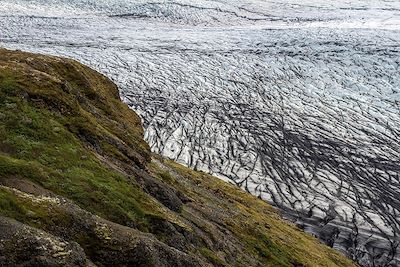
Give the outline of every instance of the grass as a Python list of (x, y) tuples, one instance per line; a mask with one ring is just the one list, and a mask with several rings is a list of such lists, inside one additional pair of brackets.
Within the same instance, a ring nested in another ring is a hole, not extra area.
[(221, 258), (212, 251), (209, 249), (205, 247), (203, 247), (199, 249), (200, 253), (205, 257), (215, 266), (221, 267), (225, 267), (228, 266)]
[(25, 207), (18, 202), (16, 197), (8, 192), (0, 189), (0, 213), (4, 216), (10, 217), (20, 221), (26, 221), (25, 217), (28, 212)]
[[(83, 209), (108, 220), (124, 225), (132, 226), (144, 232), (150, 232), (159, 226), (168, 225), (166, 229), (158, 227), (157, 237), (162, 241), (173, 243), (183, 236), (187, 246), (186, 253), (194, 254), (215, 266), (252, 266), (255, 260), (265, 266), (299, 266), (299, 262), (307, 266), (352, 266), (351, 262), (288, 223), (283, 221), (271, 206), (236, 187), (204, 173), (194, 171), (174, 162), (156, 156), (163, 166), (150, 161), (151, 157), (148, 145), (144, 141), (139, 117), (119, 100), (117, 88), (105, 77), (71, 60), (0, 50), (0, 184), (16, 181), (28, 181), (38, 187), (69, 199)], [(45, 202), (30, 199), (7, 187), (0, 186), (0, 215), (10, 217), (26, 224), (46, 230), (54, 226), (60, 228), (73, 225), (65, 210)], [(137, 181), (143, 173), (153, 176), (171, 187), (170, 194), (176, 194), (185, 204), (180, 212), (174, 213), (145, 192)], [(91, 255), (95, 255), (98, 247), (98, 232), (73, 236)], [(229, 235), (234, 241), (230, 244), (237, 249), (235, 255), (231, 255), (231, 247), (220, 240), (221, 236)], [(101, 231), (100, 235), (107, 239), (110, 233)]]
[[(315, 238), (310, 235), (306, 234), (293, 225), (286, 221), (282, 220), (275, 209), (263, 201), (247, 193), (235, 186), (227, 183), (203, 172), (194, 171), (177, 163), (170, 160), (163, 160), (163, 164), (169, 167), (183, 177), (192, 182), (192, 186), (181, 182), (179, 186), (183, 192), (191, 192), (191, 196), (195, 199), (194, 201), (202, 203), (216, 203), (220, 206), (225, 206), (227, 211), (231, 211), (224, 222), (227, 228), (238, 237), (245, 246), (248, 255), (255, 255), (266, 266), (305, 266), (354, 266), (352, 262), (342, 256), (336, 251), (322, 244)], [(204, 192), (217, 192), (223, 198), (208, 195)], [(158, 167), (152, 165), (156, 172)], [(183, 180), (178, 177), (176, 181)], [(196, 187), (192, 187), (195, 183)]]
[(52, 207), (51, 203), (45, 198), (42, 199), (40, 198), (33, 200), (26, 196), (19, 195), (8, 188), (0, 188), (0, 214), (14, 219), (34, 227), (43, 228), (52, 227), (68, 223), (69, 217), (62, 212)]
[[(79, 133), (97, 144), (102, 155), (119, 160), (128, 161), (138, 155), (128, 156), (119, 151), (115, 144), (117, 142), (126, 142), (118, 137), (123, 131), (117, 127), (112, 127), (110, 122), (103, 124), (104, 117), (97, 118), (84, 111), (77, 101), (72, 100), (73, 96), (57, 91), (62, 91), (58, 84), (46, 83), (50, 88), (41, 88), (36, 84), (29, 84), (30, 80), (26, 79), (22, 74), (2, 69), (0, 75), (0, 180), (17, 178), (29, 180), (57, 194), (67, 197), (83, 208), (109, 220), (123, 224), (133, 224), (143, 231), (147, 231), (148, 226), (147, 217), (158, 216), (164, 216), (164, 208), (141, 190), (134, 177), (129, 177), (108, 167), (102, 162), (98, 158), (79, 137)], [(128, 136), (141, 135), (142, 128), (134, 129), (128, 127)], [(45, 105), (48, 97), (54, 97), (57, 101), (52, 101), (50, 105)], [(128, 140), (132, 147), (141, 141)], [(87, 92), (92, 98), (96, 99), (93, 92)], [(136, 150), (145, 155), (148, 152), (140, 152), (140, 145)], [(14, 202), (4, 202), (3, 205), (10, 204)], [(29, 100), (23, 97), (29, 95)], [(70, 86), (82, 86), (82, 81), (79, 85)], [(141, 160), (135, 159), (136, 163)], [(103, 103), (102, 108), (107, 105)]]

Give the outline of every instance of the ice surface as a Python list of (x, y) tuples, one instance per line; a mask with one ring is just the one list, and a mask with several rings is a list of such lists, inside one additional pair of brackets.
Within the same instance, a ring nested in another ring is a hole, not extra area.
[(111, 77), (121, 87), (121, 98), (143, 118), (146, 139), (154, 151), (197, 169), (207, 171), (236, 184), (282, 209), (284, 215), (328, 244), (367, 266), (399, 265), (400, 203), (400, 20), (400, 2), (368, 0), (351, 1), (291, 0), (267, 1), (147, 1), (119, 0), (0, 0), (0, 46), (73, 57)]

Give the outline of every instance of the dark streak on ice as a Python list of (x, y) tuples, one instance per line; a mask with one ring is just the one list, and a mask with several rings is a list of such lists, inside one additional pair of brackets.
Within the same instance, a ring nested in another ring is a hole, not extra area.
[(154, 2), (139, 3), (127, 0), (106, 0), (98, 2), (79, 0), (41, 0), (37, 1), (2, 0), (0, 22), (0, 42), (2, 46), (73, 57), (110, 76), (120, 86), (122, 99), (142, 116), (148, 142), (153, 150), (197, 169), (215, 174), (270, 202), (281, 209), (284, 216), (292, 220), (300, 227), (356, 260), (363, 266), (400, 266), (400, 261), (400, 58), (400, 32), (399, 27), (400, 7), (397, 2), (384, 1), (332, 2), (309, 0), (300, 5), (291, 0), (253, 2), (196, 1)]

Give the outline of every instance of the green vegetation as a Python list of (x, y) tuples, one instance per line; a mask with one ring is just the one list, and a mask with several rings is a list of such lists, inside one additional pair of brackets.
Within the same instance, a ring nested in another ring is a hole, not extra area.
[(5, 188), (0, 188), (0, 214), (9, 217), (36, 227), (47, 227), (67, 223), (68, 217), (64, 214), (51, 207), (51, 198), (39, 198), (34, 201), (30, 199), (28, 195), (18, 195), (17, 193)]
[[(110, 220), (123, 224), (135, 224), (139, 229), (147, 231), (147, 216), (160, 216), (162, 209), (142, 191), (133, 177), (128, 177), (106, 166), (78, 137), (77, 133), (85, 133), (85, 138), (98, 143), (103, 155), (109, 155), (121, 160), (127, 160), (128, 156), (124, 155), (112, 144), (114, 132), (110, 132), (112, 128), (104, 129), (102, 125), (98, 123), (97, 118), (92, 118), (83, 111), (78, 102), (72, 100), (73, 96), (66, 94), (63, 100), (59, 94), (56, 110), (43, 105), (43, 101), (47, 96), (42, 97), (38, 90), (29, 89), (36, 88), (35, 84), (30, 85), (28, 80), (24, 80), (22, 75), (1, 70), (0, 77), (0, 180), (13, 179), (27, 179), (59, 195), (67, 197), (83, 208)], [(47, 94), (47, 90), (56, 96), (59, 89), (56, 84), (46, 90), (41, 90)], [(110, 139), (102, 138), (97, 136), (102, 130)], [(99, 129), (98, 133), (91, 135), (95, 128)], [(27, 98), (36, 97), (35, 101)], [(59, 110), (69, 110), (64, 113)], [(55, 105), (53, 101), (50, 106)]]
[[(194, 171), (175, 162), (158, 158), (171, 170), (181, 176), (174, 181), (179, 183), (178, 187), (184, 192), (190, 193), (191, 197), (195, 198), (196, 202), (205, 203), (209, 203), (215, 210), (220, 206), (224, 206), (229, 215), (224, 218), (224, 223), (228, 229), (238, 237), (241, 241), (247, 254), (256, 256), (266, 266), (353, 266), (353, 263), (339, 254), (339, 253), (325, 246), (318, 244), (319, 242), (312, 236), (306, 234), (287, 221), (283, 221), (277, 213), (275, 209), (263, 201), (253, 196), (234, 186), (203, 172)], [(186, 182), (183, 177), (193, 182), (197, 187), (188, 187)], [(204, 194), (205, 191), (214, 192), (214, 195)], [(157, 171), (157, 167), (153, 163), (152, 167)]]
[(227, 264), (219, 257), (212, 251), (207, 248), (204, 247), (199, 249), (200, 253), (210, 261), (214, 266), (223, 267), (227, 266)]
[[(185, 259), (180, 266), (187, 266), (188, 261), (195, 266), (192, 255), (200, 262), (218, 266), (354, 266), (352, 262), (280, 218), (275, 209), (266, 203), (229, 184), (202, 172), (197, 172), (155, 155), (151, 157), (148, 145), (144, 142), (139, 117), (120, 101), (116, 86), (105, 77), (74, 61), (0, 49), (0, 215), (12, 218), (22, 223), (79, 243), (84, 249), (87, 256), (105, 266), (113, 265), (129, 265), (133, 254), (140, 260), (158, 262), (139, 249), (145, 246), (155, 253), (170, 253), (163, 259)], [(140, 238), (141, 246), (135, 247)]]
[(6, 191), (2, 189), (0, 191), (0, 213), (5, 216), (12, 218), (14, 218), (19, 221), (25, 221), (25, 217), (28, 211), (27, 211), (25, 207), (18, 202), (15, 196)]

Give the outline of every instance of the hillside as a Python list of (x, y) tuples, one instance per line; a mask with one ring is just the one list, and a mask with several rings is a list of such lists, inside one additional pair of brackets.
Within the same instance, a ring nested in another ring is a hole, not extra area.
[(120, 101), (117, 87), (106, 77), (72, 60), (0, 49), (0, 258), (1, 266), (209, 266), (355, 266), (352, 262), (282, 219), (271, 206), (235, 187), (205, 173), (193, 171), (178, 164), (151, 153), (143, 138), (143, 131), (139, 117)]

